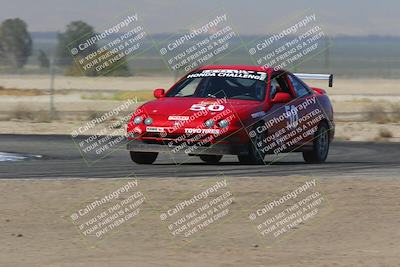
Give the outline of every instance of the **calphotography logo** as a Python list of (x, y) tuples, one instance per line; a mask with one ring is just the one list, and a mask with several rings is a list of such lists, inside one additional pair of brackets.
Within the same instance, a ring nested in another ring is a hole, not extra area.
[(139, 190), (139, 181), (135, 179), (129, 181), (110, 192), (105, 193), (105, 194), (90, 201), (85, 204), (72, 213), (71, 218), (73, 223), (84, 238), (87, 243), (95, 244), (99, 241), (103, 240), (105, 236), (109, 236), (111, 232), (115, 232), (125, 225), (131, 223), (139, 216), (143, 206), (145, 205), (146, 198), (141, 190)]
[(178, 33), (158, 43), (160, 54), (172, 72), (182, 71), (187, 72), (215, 61), (226, 56), (230, 52), (242, 46), (241, 44), (234, 40), (238, 38), (238, 34), (234, 30), (227, 14), (225, 13), (217, 13), (217, 14), (205, 20), (192, 26), (189, 32)]
[[(71, 132), (71, 136), (76, 147), (80, 152), (82, 157), (87, 164), (91, 165), (95, 163), (123, 146), (125, 146), (128, 141), (126, 138), (126, 125), (130, 123), (131, 118), (139, 115), (143, 113), (142, 109), (138, 109), (132, 114), (133, 107), (137, 105), (137, 99), (128, 99), (128, 100), (108, 111), (100, 115), (81, 125)], [(138, 133), (142, 130), (136, 129)]]
[(316, 179), (312, 179), (304, 182), (296, 188), (285, 193), (279, 197), (264, 203), (248, 215), (249, 221), (256, 226), (256, 230), (260, 236), (261, 240), (268, 246), (270, 246), (277, 240), (284, 238), (288, 235), (294, 234), (311, 221), (322, 214), (326, 214), (329, 210), (326, 204), (327, 200), (318, 189)]
[(276, 33), (270, 35), (247, 44), (249, 47), (248, 52), (253, 58), (258, 65), (271, 66), (276, 70), (281, 69), (290, 69), (315, 56), (327, 50), (331, 45), (330, 39), (315, 13), (307, 14), (307, 13), (295, 19), (289, 19), (286, 27), (279, 26), (280, 30)]
[(231, 207), (235, 199), (232, 193), (228, 188), (228, 183), (226, 178), (220, 179), (217, 180), (207, 186), (203, 186), (201, 190), (187, 196), (172, 206), (169, 207), (160, 214), (160, 219), (166, 227), (169, 234), (175, 239), (189, 242), (198, 237), (209, 229), (217, 227), (222, 222), (227, 220), (231, 213)]
[(118, 21), (106, 26), (101, 32), (97, 33), (92, 30), (84, 34), (77, 39), (68, 44), (67, 47), (74, 59), (77, 66), (82, 73), (89, 76), (108, 75), (116, 72), (123, 73), (123, 69), (126, 76), (128, 73), (128, 68), (127, 61), (152, 47), (150, 43), (147, 39), (148, 35), (144, 29), (144, 26), (139, 17), (138, 13), (133, 12), (121, 17)]

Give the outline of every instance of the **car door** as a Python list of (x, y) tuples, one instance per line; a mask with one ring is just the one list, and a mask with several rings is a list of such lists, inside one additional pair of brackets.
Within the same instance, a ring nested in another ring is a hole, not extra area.
[(293, 112), (293, 114), (288, 123), (288, 128), (291, 131), (296, 131), (296, 135), (293, 134), (291, 149), (301, 146), (307, 143), (313, 139), (317, 124), (314, 123), (314, 119), (320, 113), (316, 112), (319, 108), (318, 101), (316, 97), (312, 92), (310, 88), (298, 78), (289, 72), (288, 77), (289, 85), (296, 94), (295, 98), (287, 109)]
[[(285, 139), (287, 132), (288, 123), (295, 122), (297, 117), (293, 116), (286, 116), (291, 107), (292, 103), (295, 99), (295, 93), (290, 85), (286, 72), (281, 71), (277, 71), (272, 74), (270, 82), (269, 99), (272, 105), (268, 111), (266, 116), (264, 120), (268, 129), (268, 135), (266, 145), (268, 148), (268, 153), (273, 154), (278, 154), (287, 150), (288, 148), (285, 142)], [(274, 102), (277, 93), (283, 93), (291, 95), (286, 101), (282, 102)]]

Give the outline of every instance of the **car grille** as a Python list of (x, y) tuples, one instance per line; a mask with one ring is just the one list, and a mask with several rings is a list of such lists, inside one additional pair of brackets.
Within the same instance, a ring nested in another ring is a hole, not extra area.
[(169, 144), (178, 146), (179, 145), (183, 144), (192, 145), (201, 143), (202, 146), (209, 146), (212, 144), (208, 141), (210, 140), (210, 135), (205, 135), (200, 138), (196, 138), (196, 135), (191, 136), (188, 138), (183, 138), (181, 134), (170, 134), (162, 135), (159, 133), (145, 133), (145, 134), (141, 136), (142, 141), (149, 144), (162, 144), (167, 145)]

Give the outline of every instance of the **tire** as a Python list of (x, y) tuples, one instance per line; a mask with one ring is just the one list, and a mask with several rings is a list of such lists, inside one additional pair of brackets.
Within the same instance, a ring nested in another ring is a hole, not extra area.
[(205, 162), (211, 164), (215, 164), (217, 163), (222, 159), (223, 155), (200, 155), (200, 159)]
[(323, 122), (319, 125), (318, 129), (314, 135), (313, 146), (313, 150), (311, 151), (307, 151), (303, 152), (303, 158), (307, 164), (319, 164), (325, 162), (327, 158), (329, 150), (330, 145), (329, 134), (329, 128), (326, 122)]
[(266, 131), (261, 132), (263, 133), (258, 133), (255, 129), (259, 126), (255, 126), (252, 130), (255, 134), (254, 138), (250, 138), (248, 146), (248, 154), (246, 155), (238, 155), (238, 159), (241, 164), (261, 165), (264, 164), (265, 153), (259, 148), (257, 148), (257, 143), (261, 142), (265, 139), (267, 135)]
[(134, 162), (138, 164), (152, 164), (156, 159), (158, 155), (158, 153), (150, 152), (138, 152), (130, 151), (130, 156), (133, 162)]

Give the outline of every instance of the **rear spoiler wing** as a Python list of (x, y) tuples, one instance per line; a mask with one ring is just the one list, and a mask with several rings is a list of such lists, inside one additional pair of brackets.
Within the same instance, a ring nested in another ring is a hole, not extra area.
[(294, 75), (301, 79), (303, 79), (308, 80), (306, 79), (313, 80), (329, 80), (329, 87), (332, 87), (333, 85), (333, 74), (314, 74), (298, 73), (294, 73)]

